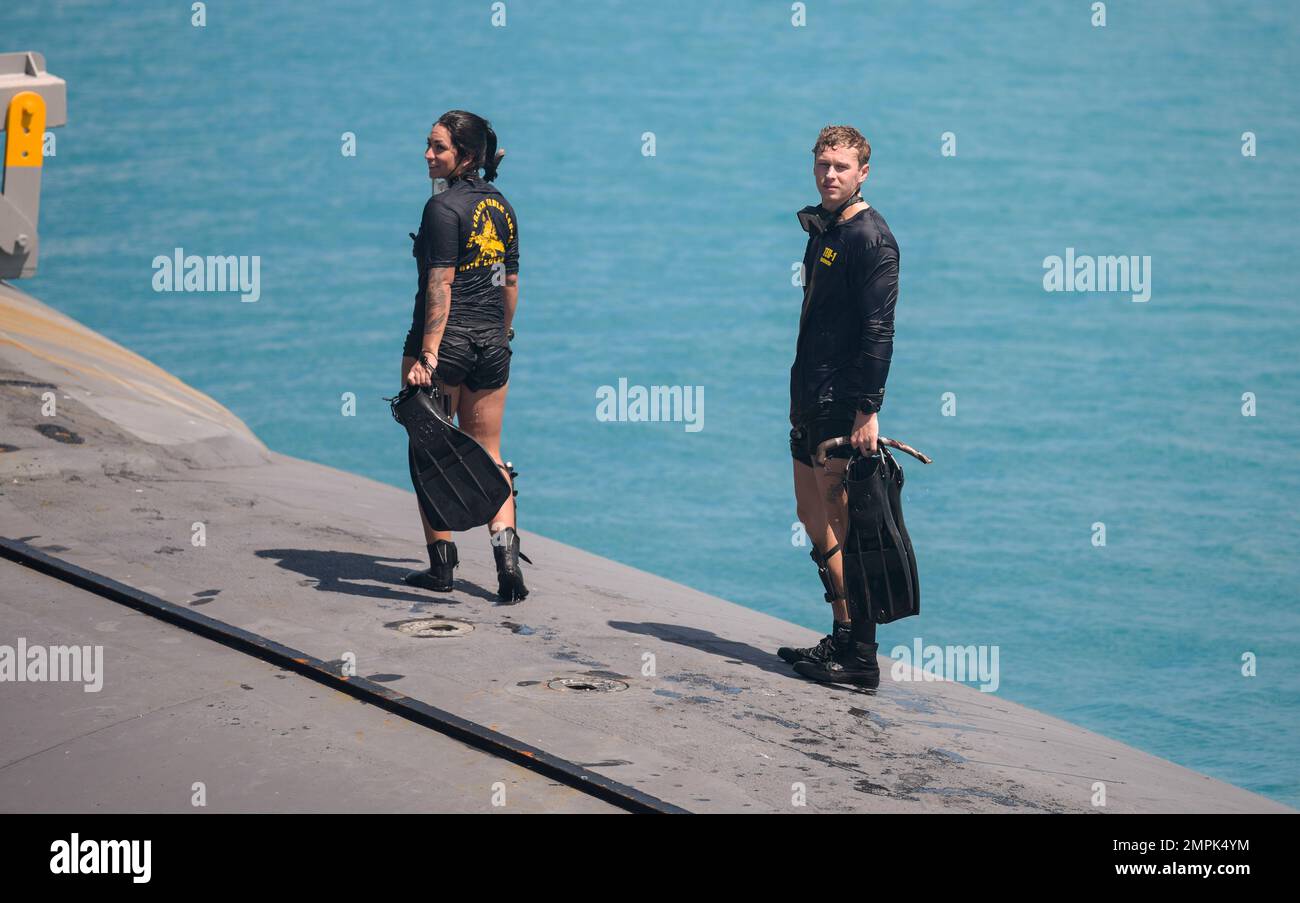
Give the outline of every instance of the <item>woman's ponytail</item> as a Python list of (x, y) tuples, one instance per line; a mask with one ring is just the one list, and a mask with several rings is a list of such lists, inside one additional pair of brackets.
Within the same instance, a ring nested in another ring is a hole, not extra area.
[(485, 180), (492, 181), (496, 178), (500, 162), (505, 155), (505, 151), (497, 148), (498, 139), (490, 124), (485, 124), (486, 132), (486, 137), (483, 168)]

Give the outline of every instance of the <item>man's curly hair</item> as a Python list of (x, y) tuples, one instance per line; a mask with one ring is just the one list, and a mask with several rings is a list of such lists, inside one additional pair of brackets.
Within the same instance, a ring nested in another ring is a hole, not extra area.
[(868, 163), (870, 158), (871, 148), (869, 143), (865, 136), (852, 126), (842, 125), (830, 125), (822, 129), (812, 150), (814, 156), (818, 155), (824, 149), (839, 146), (845, 146), (858, 150), (859, 166)]

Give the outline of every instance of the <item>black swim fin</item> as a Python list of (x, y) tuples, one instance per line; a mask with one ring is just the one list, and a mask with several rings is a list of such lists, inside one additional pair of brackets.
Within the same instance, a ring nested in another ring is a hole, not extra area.
[(845, 483), (848, 495), (849, 529), (843, 551), (845, 589), (854, 617), (865, 616), (875, 623), (886, 623), (919, 613), (919, 579), (914, 551), (903, 520), (901, 504), (901, 490), (904, 480), (902, 467), (882, 444), (877, 454), (868, 457), (854, 456), (846, 470)]
[(488, 523), (510, 496), (511, 487), (503, 471), (477, 441), (454, 426), (436, 387), (406, 386), (390, 402), (393, 416), (408, 432), (408, 464), (414, 488), (425, 518), (434, 530), (463, 531)]

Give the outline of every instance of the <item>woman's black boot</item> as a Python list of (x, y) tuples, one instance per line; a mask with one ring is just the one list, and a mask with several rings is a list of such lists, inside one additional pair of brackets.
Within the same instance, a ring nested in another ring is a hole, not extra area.
[(458, 563), (458, 552), (453, 541), (438, 540), (428, 546), (431, 564), (429, 569), (409, 572), (403, 579), (409, 585), (437, 592), (450, 592), (453, 588), (453, 572)]
[(500, 603), (509, 604), (524, 600), (529, 593), (525, 586), (520, 566), (520, 541), (514, 527), (506, 527), (492, 536), (491, 541), (498, 574), (498, 599)]

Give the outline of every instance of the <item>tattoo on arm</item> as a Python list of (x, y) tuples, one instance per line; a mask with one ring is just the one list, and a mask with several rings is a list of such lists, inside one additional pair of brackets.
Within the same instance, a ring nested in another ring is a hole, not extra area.
[(434, 272), (430, 271), (426, 292), (426, 317), (424, 329), (424, 335), (441, 335), (445, 325), (450, 306), (450, 285), (434, 277)]

